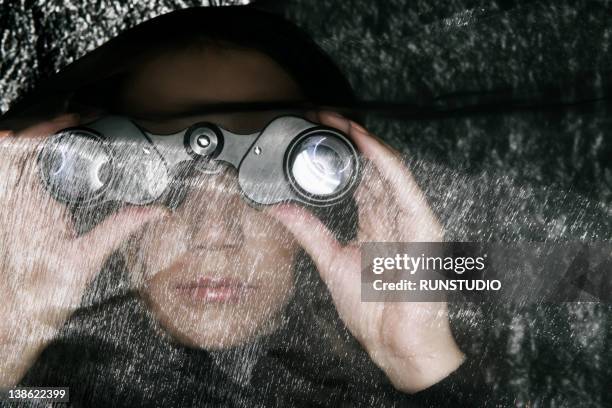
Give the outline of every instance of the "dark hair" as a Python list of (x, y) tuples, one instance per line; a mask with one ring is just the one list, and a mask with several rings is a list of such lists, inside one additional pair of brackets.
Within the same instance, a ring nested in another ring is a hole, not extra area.
[(162, 15), (128, 29), (103, 45), (62, 69), (58, 73), (43, 81), (11, 108), (1, 119), (8, 122), (23, 116), (38, 118), (49, 116), (68, 110), (79, 112), (84, 106), (107, 108), (113, 106), (114, 99), (131, 67), (137, 65), (147, 56), (166, 50), (178, 49), (200, 44), (216, 43), (254, 49), (268, 55), (287, 71), (300, 87), (308, 102), (317, 105), (348, 105), (356, 99), (346, 78), (327, 54), (305, 33), (295, 25), (278, 15), (245, 6), (228, 6), (224, 7), (198, 7), (182, 9)]

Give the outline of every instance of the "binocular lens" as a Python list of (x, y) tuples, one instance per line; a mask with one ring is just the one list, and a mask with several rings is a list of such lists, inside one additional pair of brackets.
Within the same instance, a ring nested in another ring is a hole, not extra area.
[(142, 205), (151, 203), (160, 198), (170, 182), (170, 176), (167, 167), (160, 156), (148, 145), (144, 145), (140, 143), (123, 143), (121, 146), (121, 152), (115, 157), (117, 165), (116, 172), (120, 182), (116, 183), (119, 186), (117, 194), (124, 201), (133, 204)]
[(353, 178), (355, 170), (355, 157), (351, 148), (341, 139), (324, 135), (315, 135), (306, 138), (297, 145), (290, 160), (289, 166), (293, 180), (303, 190), (309, 194), (316, 196), (328, 196), (336, 194), (344, 190)]
[(47, 145), (40, 157), (40, 166), (44, 181), (56, 197), (62, 201), (69, 203), (75, 203), (89, 200), (101, 193), (111, 178), (111, 157), (105, 146), (98, 140), (76, 132), (62, 135), (53, 143)]

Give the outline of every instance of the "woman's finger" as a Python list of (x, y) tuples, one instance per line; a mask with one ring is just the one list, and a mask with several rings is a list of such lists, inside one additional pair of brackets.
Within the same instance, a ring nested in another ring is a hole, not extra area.
[(390, 189), (385, 180), (383, 180), (377, 170), (370, 162), (366, 162), (363, 168), (361, 182), (357, 188), (354, 195), (357, 206), (359, 218), (359, 224), (358, 237), (359, 241), (372, 241), (381, 242), (402, 240), (396, 233), (399, 209), (395, 199), (389, 193)]
[[(400, 154), (370, 134), (361, 126), (336, 114), (323, 112), (318, 115), (322, 124), (334, 127), (348, 134), (357, 146), (359, 150), (376, 168), (390, 188), (397, 203), (410, 221), (417, 221), (419, 225), (424, 225), (427, 230), (433, 229), (438, 231), (439, 227), (434, 215), (428, 205), (424, 194), (419, 187), (416, 181), (401, 159)], [(440, 234), (435, 233), (435, 240), (440, 239)]]
[(159, 207), (125, 207), (120, 210), (106, 219), (85, 235), (77, 239), (72, 246), (72, 249), (78, 252), (77, 258), (81, 259), (83, 253), (88, 253), (88, 262), (91, 262), (91, 270), (97, 270), (107, 257), (121, 245), (128, 237), (150, 222), (162, 218), (168, 214), (168, 211)]
[(44, 138), (52, 135), (63, 129), (78, 125), (78, 115), (72, 114), (65, 114), (48, 121), (38, 123), (18, 132), (13, 132), (9, 131), (8, 137), (0, 138), (1, 143), (0, 150), (4, 164), (16, 168), (21, 177), (23, 175), (28, 176), (24, 172), (29, 169), (33, 169), (32, 163), (37, 150)]
[(328, 126), (332, 127), (341, 131), (348, 135), (350, 131), (351, 127), (351, 121), (348, 119), (334, 112), (328, 111), (319, 111), (317, 117), (317, 121), (322, 124)]
[(361, 291), (360, 269), (361, 259), (359, 246), (351, 245), (343, 248), (329, 230), (311, 213), (304, 209), (294, 205), (280, 205), (265, 210), (288, 229), (313, 260), (322, 279), (328, 287), (339, 315), (353, 333), (359, 338), (363, 338), (362, 327), (367, 326), (368, 314), (363, 314), (363, 304), (360, 297)]
[[(370, 205), (374, 202), (379, 202), (388, 196), (389, 188), (386, 181), (382, 178), (376, 161), (371, 161), (367, 155), (364, 163), (361, 182), (356, 192), (355, 196), (358, 205)], [(324, 111), (318, 112), (317, 121), (324, 125), (332, 127), (343, 132), (351, 137), (352, 125), (353, 122), (342, 116), (333, 112)]]
[(295, 205), (279, 205), (266, 210), (269, 214), (285, 226), (294, 236), (298, 242), (306, 251), (314, 262), (321, 277), (327, 286), (333, 298), (341, 317), (350, 324), (359, 319), (360, 287), (359, 268), (361, 259), (358, 247), (352, 246), (343, 247), (321, 221), (308, 211)]
[(71, 127), (77, 126), (79, 122), (79, 116), (75, 114), (63, 114), (49, 121), (41, 122), (27, 128), (22, 131), (15, 133), (10, 131), (9, 138), (0, 139), (3, 142), (1, 147), (0, 156), (6, 167), (0, 170), (3, 173), (7, 171), (13, 174), (14, 182), (20, 184), (34, 192), (39, 191), (42, 187), (36, 170), (37, 166), (35, 158), (37, 153), (37, 149), (41, 144), (44, 138), (52, 135), (63, 129)]
[(399, 200), (402, 202), (410, 202), (414, 200), (415, 196), (421, 196), (420, 191), (415, 181), (410, 173), (401, 160), (398, 153), (371, 135), (361, 126), (337, 114), (329, 112), (320, 112), (319, 117), (322, 124), (333, 127), (347, 134), (356, 145), (361, 153), (376, 167), (383, 179), (387, 181)]
[(63, 114), (49, 121), (41, 122), (27, 128), (15, 134), (16, 137), (31, 137), (35, 138), (42, 137), (46, 137), (54, 134), (63, 129), (79, 125), (79, 116), (76, 114)]
[(340, 244), (326, 226), (316, 217), (308, 211), (295, 205), (277, 205), (265, 210), (266, 212), (282, 224), (291, 232), (297, 241), (311, 257), (315, 263), (324, 280), (337, 253), (342, 249)]

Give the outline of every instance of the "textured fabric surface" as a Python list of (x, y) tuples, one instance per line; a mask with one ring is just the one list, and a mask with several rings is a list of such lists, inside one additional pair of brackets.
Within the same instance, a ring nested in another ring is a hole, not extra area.
[(174, 1), (141, 2), (135, 1), (49, 1), (1, 0), (0, 5), (0, 29), (2, 33), (0, 40), (0, 88), (2, 92), (0, 99), (0, 112), (8, 110), (9, 103), (28, 90), (32, 88), (35, 83), (99, 46), (127, 28), (163, 13), (176, 9), (197, 6), (247, 4), (249, 0)]
[[(392, 120), (371, 115), (367, 122), (369, 128), (405, 153), (422, 186), (445, 223), (450, 239), (470, 241), (567, 240), (611, 240), (612, 139), (610, 135), (610, 106), (606, 102), (542, 109), (547, 104), (592, 100), (609, 95), (609, 82), (612, 65), (611, 42), (610, 3), (596, 1), (574, 2), (554, 1), (522, 2), (451, 1), (437, 8), (430, 2), (390, 1), (378, 8), (360, 0), (323, 3), (314, 11), (309, 1), (299, 2), (300, 8), (293, 12), (347, 71), (361, 98), (434, 102), (444, 106), (501, 104), (499, 111), (476, 110), (468, 114), (433, 120)], [(606, 406), (610, 405), (611, 361), (612, 310), (609, 305), (566, 304), (521, 308), (486, 306), (469, 308), (451, 305), (454, 326), (468, 354), (482, 363), (474, 375), (514, 397), (518, 405), (549, 406)], [(325, 19), (306, 17), (320, 13)]]
[[(366, 116), (367, 127), (406, 155), (407, 161), (447, 229), (449, 241), (610, 241), (612, 237), (612, 126), (609, 101), (612, 64), (612, 3), (608, 1), (516, 1), (456, 0), (444, 2), (394, 0), (375, 2), (360, 0), (324, 1), (292, 0), (281, 3), (286, 15), (308, 31), (343, 68), (361, 99), (416, 103), (447, 109), (465, 106), (477, 106), (468, 112), (424, 119), (372, 114)], [(510, 395), (518, 406), (601, 407), (612, 406), (612, 307), (601, 304), (543, 305), (522, 308), (487, 305), (470, 307), (451, 305), (452, 325), (463, 348), (474, 362), (473, 379), (487, 382), (497, 392)], [(38, 81), (117, 34), (121, 30), (165, 11), (201, 3), (184, 1), (120, 2), (102, 0), (74, 2), (66, 1), (13, 2), (0, 0), (0, 111), (4, 111)], [(74, 340), (105, 333), (101, 341), (117, 348), (135, 340), (112, 334), (138, 335), (144, 332), (125, 328), (128, 322), (112, 320), (113, 311), (94, 311), (90, 320), (76, 316), (65, 337), (30, 374), (29, 383), (53, 374), (52, 363), (61, 364), (62, 348)], [(110, 367), (119, 379), (127, 368), (138, 378), (136, 384), (119, 386), (172, 389), (178, 386), (147, 359), (148, 347), (141, 344), (128, 352), (135, 363)], [(161, 366), (196, 372), (188, 377), (196, 383), (197, 369), (185, 362), (212, 358), (164, 349), (155, 343)], [(217, 383), (210, 395), (211, 400), (240, 392), (235, 383)], [(350, 395), (358, 395), (357, 390), (344, 390), (335, 394), (322, 390), (335, 398), (320, 402), (333, 404)], [(96, 369), (84, 366), (72, 377), (95, 379)], [(122, 307), (125, 315), (139, 313), (128, 300), (112, 307)], [(383, 397), (376, 397), (371, 406), (392, 404)], [(167, 402), (191, 405), (198, 402), (187, 398)], [(333, 370), (327, 366), (322, 375), (329, 375), (329, 388), (333, 382)], [(305, 380), (285, 392), (309, 388)], [(248, 397), (231, 397), (237, 406)], [(359, 396), (354, 398), (366, 406), (368, 398)], [(125, 390), (115, 389), (110, 394), (122, 395)], [(273, 358), (259, 364), (278, 364)], [(209, 380), (217, 375), (199, 373)], [(105, 361), (93, 355), (88, 361)], [(282, 384), (282, 377), (269, 384)]]

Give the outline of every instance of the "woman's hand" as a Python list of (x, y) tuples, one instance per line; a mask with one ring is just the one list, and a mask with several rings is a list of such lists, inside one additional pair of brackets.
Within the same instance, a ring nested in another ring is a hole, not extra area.
[(8, 387), (18, 382), (43, 348), (54, 336), (65, 321), (80, 303), (84, 291), (101, 267), (106, 257), (127, 237), (153, 218), (163, 216), (164, 212), (157, 208), (126, 208), (116, 213), (85, 235), (77, 236), (66, 207), (52, 198), (45, 190), (40, 180), (36, 162), (38, 148), (45, 137), (65, 128), (78, 125), (76, 116), (65, 115), (50, 121), (36, 125), (16, 134), (0, 131), (0, 291), (2, 298), (0, 305), (0, 387)]
[(358, 235), (356, 241), (343, 247), (316, 217), (304, 209), (293, 205), (283, 205), (270, 208), (269, 212), (289, 229), (314, 261), (322, 278), (328, 287), (340, 316), (374, 361), (387, 375), (396, 388), (413, 393), (429, 387), (449, 375), (463, 362), (464, 356), (456, 344), (449, 326), (446, 302), (361, 302), (360, 244), (364, 242), (434, 242), (443, 240), (443, 229), (428, 206), (424, 195), (396, 152), (372, 136), (359, 125), (335, 114), (321, 113), (318, 118), (321, 123), (338, 129), (349, 135), (370, 163), (364, 172), (362, 181), (355, 194), (359, 215)]

